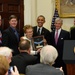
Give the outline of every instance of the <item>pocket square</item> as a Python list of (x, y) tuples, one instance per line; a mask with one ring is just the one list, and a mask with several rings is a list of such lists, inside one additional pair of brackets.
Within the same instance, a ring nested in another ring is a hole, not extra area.
[(63, 38), (60, 39), (63, 40)]

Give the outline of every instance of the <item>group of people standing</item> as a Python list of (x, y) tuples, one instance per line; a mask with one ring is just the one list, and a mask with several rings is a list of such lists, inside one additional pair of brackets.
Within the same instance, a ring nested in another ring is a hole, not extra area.
[[(62, 65), (65, 75), (67, 75), (66, 67), (65, 63), (64, 63), (62, 58), (63, 54), (63, 50), (64, 40), (70, 40), (71, 38), (72, 35), (73, 37), (72, 30), (70, 31), (72, 32), (69, 32), (65, 30), (62, 29), (63, 21), (61, 18), (56, 18), (55, 21), (55, 25), (54, 23), (55, 27), (55, 30), (51, 32), (44, 27), (43, 26), (45, 22), (45, 17), (42, 15), (38, 16), (37, 19), (37, 26), (32, 27), (31, 25), (25, 25), (23, 29), (24, 29), (24, 36), (22, 36), (20, 37), (19, 31), (18, 31), (16, 27), (17, 27), (18, 20), (16, 16), (15, 15), (11, 15), (9, 18), (9, 25), (10, 25), (6, 30), (2, 31), (0, 27), (0, 30), (2, 34), (2, 40), (1, 38), (2, 44), (0, 45), (5, 46), (6, 46), (12, 49), (13, 51), (13, 56), (15, 56), (20, 53), (19, 48), (18, 50), (19, 42), (20, 41), (22, 41), (26, 39), (30, 41), (30, 45), (31, 51), (30, 49), (30, 54), (38, 57), (38, 61), (37, 62), (41, 61), (40, 60), (39, 54), (41, 50), (41, 48), (40, 48), (36, 51), (35, 49), (34, 51), (32, 40), (32, 38), (36, 36), (40, 36), (42, 35), (44, 36), (44, 40), (42, 41), (46, 44), (44, 45), (50, 45), (54, 46), (57, 50), (58, 54), (58, 56), (56, 60), (54, 65), (52, 66), (57, 67), (61, 67)], [(17, 61), (18, 59), (20, 60), (17, 56)], [(1, 25), (1, 21), (0, 19), (0, 23)]]

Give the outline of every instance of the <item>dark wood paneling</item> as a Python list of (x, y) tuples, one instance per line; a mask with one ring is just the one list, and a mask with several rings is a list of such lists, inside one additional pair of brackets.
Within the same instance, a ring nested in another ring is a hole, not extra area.
[(21, 35), (23, 35), (23, 31), (24, 21), (24, 0), (0, 0), (0, 14), (2, 17), (2, 28), (5, 29), (9, 26), (8, 20), (9, 16), (13, 14), (17, 16), (18, 18), (18, 23), (17, 27), (19, 30)]
[(75, 64), (68, 64), (66, 65), (67, 67), (67, 75), (75, 75)]

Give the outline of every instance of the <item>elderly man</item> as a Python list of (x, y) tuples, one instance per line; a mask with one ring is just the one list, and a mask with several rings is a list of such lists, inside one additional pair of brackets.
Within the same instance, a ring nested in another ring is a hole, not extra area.
[(12, 54), (13, 51), (11, 51), (13, 50), (7, 47), (0, 47), (0, 55), (2, 55), (6, 57), (9, 63), (11, 62)]
[(56, 49), (52, 46), (48, 45), (47, 45), (43, 47), (40, 52), (40, 64), (33, 65), (27, 66), (26, 73), (26, 75), (32, 75), (30, 74), (35, 75), (63, 75), (63, 71), (60, 67), (60, 69), (57, 69), (52, 66), (54, 63), (58, 55), (58, 53)]
[[(8, 71), (9, 69), (9, 65), (11, 61), (12, 55), (12, 49), (11, 49), (7, 47), (0, 47), (0, 75), (9, 75), (9, 71)], [(11, 70), (11, 75), (19, 75), (19, 73), (16, 66), (14, 66), (14, 70), (15, 71)]]
[(64, 63), (62, 58), (63, 54), (63, 50), (64, 40), (66, 40), (70, 39), (70, 33), (67, 31), (62, 29), (63, 21), (61, 18), (56, 18), (55, 20), (55, 24), (54, 24), (56, 29), (54, 30), (56, 31), (52, 31), (51, 34), (52, 39), (51, 42), (52, 40), (52, 45), (57, 49), (58, 53), (58, 57), (55, 62), (57, 62), (53, 65), (56, 67), (58, 67), (62, 66), (65, 73), (65, 75), (67, 75), (66, 72), (66, 67), (65, 63)]

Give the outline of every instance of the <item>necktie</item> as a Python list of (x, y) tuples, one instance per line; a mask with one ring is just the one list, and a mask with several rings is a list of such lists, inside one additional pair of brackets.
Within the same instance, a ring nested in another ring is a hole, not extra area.
[(56, 32), (55, 38), (55, 42), (57, 45), (58, 39), (58, 29)]
[(17, 31), (15, 29), (15, 34), (17, 38), (18, 42), (19, 40), (19, 36)]
[(38, 35), (40, 35), (40, 28), (38, 28)]

